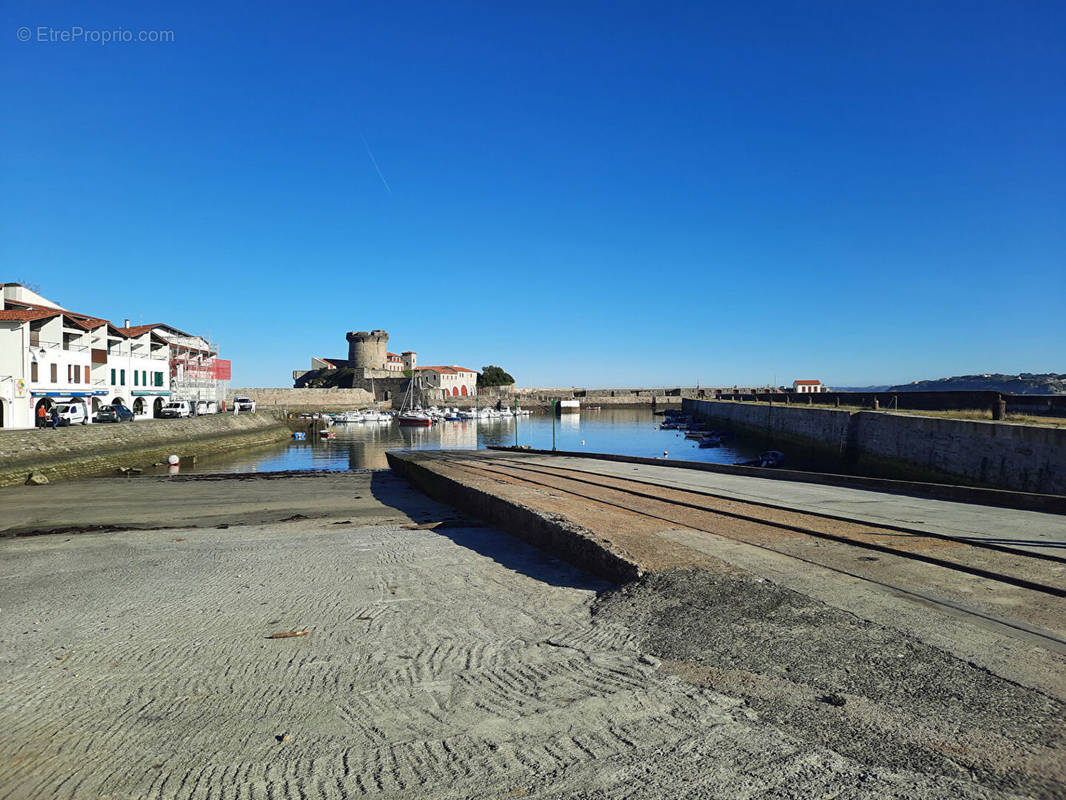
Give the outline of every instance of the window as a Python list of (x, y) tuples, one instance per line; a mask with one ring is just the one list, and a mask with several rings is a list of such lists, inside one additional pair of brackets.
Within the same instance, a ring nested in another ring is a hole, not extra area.
[(91, 382), (90, 367), (85, 365), (84, 370), (84, 382), (87, 384)]
[(80, 382), (80, 368), (76, 365), (68, 365), (68, 370), (71, 374), (71, 382), (76, 384)]
[(120, 382), (122, 386), (126, 386), (126, 373), (125, 369), (120, 369)]
[(117, 384), (116, 383), (116, 369), (112, 368), (111, 371), (111, 376), (110, 383), (113, 385)]
[(139, 385), (139, 374), (137, 370), (134, 370), (133, 373), (134, 384), (135, 386)]
[(141, 381), (142, 385), (146, 386), (148, 385), (147, 378), (147, 372), (146, 370), (142, 370), (141, 375)]
[(71, 373), (71, 366), (69, 363), (67, 366), (67, 381), (69, 384), (72, 380)]
[(163, 387), (163, 372), (157, 371), (155, 374), (155, 386), (159, 387)]
[(36, 383), (39, 379), (38, 374), (39, 376), (38, 363), (34, 360), (31, 364), (31, 382)]

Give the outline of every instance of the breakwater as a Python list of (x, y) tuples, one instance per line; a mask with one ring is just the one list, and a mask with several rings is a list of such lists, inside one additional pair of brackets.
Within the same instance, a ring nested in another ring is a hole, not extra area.
[(857, 472), (886, 477), (963, 483), (1047, 494), (1066, 494), (1066, 429), (992, 422), (960, 420), (892, 413), (761, 403), (684, 399), (683, 408), (687, 411), (767, 436), (775, 444), (808, 449)]
[(1066, 395), (1026, 395), (984, 390), (963, 390), (880, 392), (838, 392), (800, 393), (754, 389), (705, 389), (706, 399), (769, 402), (776, 404), (824, 407), (857, 407), (893, 410), (949, 411), (974, 410), (995, 412), (997, 404), (1002, 400), (1004, 412), (1035, 416), (1066, 416)]
[[(582, 407), (629, 406), (678, 407), (685, 396), (695, 397), (697, 389), (665, 388), (637, 388), (601, 389), (513, 387), (514, 386), (482, 388), (478, 396), (455, 396), (441, 397), (431, 388), (427, 386), (425, 404), (471, 408), (478, 404), (482, 406), (494, 406), (497, 402), (510, 407), (516, 402), (525, 408), (550, 408), (553, 400), (578, 399)], [(371, 406), (373, 400), (371, 393), (362, 389), (312, 388), (239, 388), (230, 390), (227, 400), (231, 404), (233, 396), (245, 396), (255, 400), (262, 410), (291, 411), (349, 409)], [(402, 393), (390, 392), (388, 399), (379, 399), (377, 406), (384, 409), (401, 407)]]
[(121, 424), (96, 424), (57, 429), (35, 429), (0, 432), (0, 486), (15, 485), (25, 481), (29, 473), (38, 472), (51, 480), (76, 478), (109, 473), (124, 467), (144, 468), (175, 453), (183, 459), (282, 441), (291, 437), (290, 429), (267, 413), (238, 415), (222, 414), (185, 419), (144, 421)]

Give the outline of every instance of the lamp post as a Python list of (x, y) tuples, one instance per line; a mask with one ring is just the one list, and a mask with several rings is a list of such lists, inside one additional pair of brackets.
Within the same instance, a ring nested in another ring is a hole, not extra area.
[(518, 426), (519, 416), (517, 412), (518, 407), (517, 394), (514, 399), (514, 420), (515, 442), (515, 448), (517, 449), (519, 445), (518, 430)]
[(556, 424), (555, 424), (557, 400), (552, 399), (552, 450), (556, 452)]

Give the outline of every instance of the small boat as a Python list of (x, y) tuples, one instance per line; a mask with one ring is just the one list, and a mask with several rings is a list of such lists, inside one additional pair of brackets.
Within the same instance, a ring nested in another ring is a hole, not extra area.
[(705, 436), (699, 440), (698, 445), (701, 448), (706, 448), (719, 447), (722, 442), (721, 438), (717, 436)]
[(358, 423), (364, 421), (364, 416), (362, 412), (356, 411), (348, 411), (334, 417), (334, 422), (345, 423)]
[(784, 454), (780, 451), (772, 450), (762, 452), (756, 459), (739, 462), (735, 462), (735, 465), (744, 466), (751, 466), (767, 468), (779, 467), (784, 461)]

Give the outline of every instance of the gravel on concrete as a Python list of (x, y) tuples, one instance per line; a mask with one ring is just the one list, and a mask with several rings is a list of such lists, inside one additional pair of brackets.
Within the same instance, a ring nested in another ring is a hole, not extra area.
[(1066, 706), (1057, 700), (1004, 679), (899, 632), (868, 621), (757, 577), (690, 569), (653, 574), (601, 596), (593, 606), (594, 623), (627, 628), (642, 649), (663, 660), (664, 668), (695, 683), (741, 700), (765, 722), (812, 747), (830, 749), (873, 770), (898, 770), (965, 779), (988, 789), (1044, 798), (1066, 797)]

